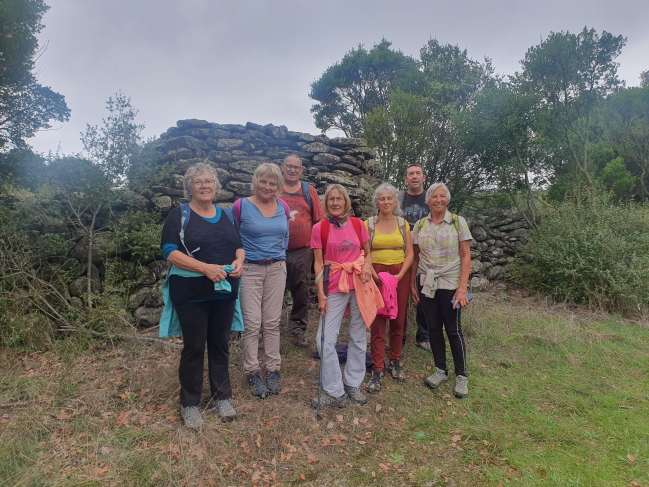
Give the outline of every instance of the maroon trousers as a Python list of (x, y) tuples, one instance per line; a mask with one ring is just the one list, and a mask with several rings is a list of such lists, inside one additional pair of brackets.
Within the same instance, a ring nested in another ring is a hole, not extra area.
[[(389, 333), (389, 343), (390, 347), (389, 356), (389, 361), (400, 360), (402, 349), (402, 341), (408, 305), (408, 301), (410, 293), (410, 269), (399, 282), (397, 288), (398, 314), (396, 320), (390, 320)], [(385, 316), (377, 315), (371, 326), (371, 356), (373, 364), (373, 370), (378, 371), (384, 371), (384, 365), (386, 334), (386, 323), (387, 319)], [(373, 264), (376, 273), (385, 272), (396, 276), (402, 268), (402, 264), (387, 265), (377, 264)]]

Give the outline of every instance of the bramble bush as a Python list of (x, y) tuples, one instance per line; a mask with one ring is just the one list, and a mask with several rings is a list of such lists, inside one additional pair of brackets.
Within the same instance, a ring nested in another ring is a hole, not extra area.
[(627, 315), (639, 314), (649, 308), (649, 207), (635, 204), (615, 205), (609, 197), (602, 196), (595, 199), (576, 197), (569, 201), (565, 201), (546, 211), (536, 234), (530, 237), (530, 242), (521, 258), (515, 272), (518, 281), (529, 287), (551, 295), (558, 300), (570, 300), (594, 308)]

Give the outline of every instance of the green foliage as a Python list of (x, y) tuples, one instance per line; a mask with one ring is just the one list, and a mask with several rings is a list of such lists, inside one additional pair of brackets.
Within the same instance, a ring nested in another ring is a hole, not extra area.
[(52, 120), (62, 122), (68, 120), (70, 112), (63, 96), (40, 84), (33, 72), (36, 58), (43, 52), (39, 50), (37, 36), (42, 30), (41, 18), (49, 8), (42, 0), (2, 0), (0, 4), (0, 151), (8, 147), (27, 148), (26, 139), (31, 138), (39, 129), (48, 129)]
[(161, 258), (162, 254), (160, 246), (162, 229), (161, 218), (160, 212), (155, 211), (131, 211), (117, 217), (112, 226), (117, 238), (112, 244), (116, 249), (125, 248), (131, 256), (131, 260), (140, 262), (142, 264), (149, 262), (157, 258)]
[(143, 145), (132, 155), (131, 160), (127, 174), (127, 187), (136, 192), (141, 192), (145, 190), (149, 190), (153, 185), (168, 185), (173, 174), (177, 173), (175, 162), (167, 162), (163, 164), (158, 163), (157, 158), (159, 154), (151, 140)]
[(365, 120), (371, 111), (378, 106), (385, 106), (388, 101), (388, 91), (393, 81), (405, 71), (416, 71), (416, 62), (399, 51), (394, 51), (390, 48), (391, 43), (384, 39), (380, 43), (375, 45), (368, 51), (361, 45), (345, 54), (342, 61), (329, 67), (320, 78), (311, 84), (310, 98), (320, 102), (312, 106), (311, 111), (314, 115), (316, 127), (324, 132), (331, 129), (340, 129), (349, 137), (356, 137), (361, 134)]
[(634, 205), (614, 205), (606, 198), (602, 196), (592, 200), (582, 194), (570, 201), (565, 201), (544, 214), (537, 233), (532, 236), (523, 256), (523, 263), (517, 268), (518, 278), (524, 284), (562, 300), (571, 300), (591, 307), (627, 315), (641, 313), (649, 304), (649, 207)]
[(632, 175), (625, 165), (623, 158), (619, 157), (606, 164), (598, 180), (607, 191), (610, 192), (615, 201), (619, 202), (627, 200), (632, 190), (637, 184), (637, 178)]

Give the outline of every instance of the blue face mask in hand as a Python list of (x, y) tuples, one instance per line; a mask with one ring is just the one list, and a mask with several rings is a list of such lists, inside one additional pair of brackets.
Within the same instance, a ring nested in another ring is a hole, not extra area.
[[(455, 304), (455, 298), (451, 300), (451, 302), (454, 306), (455, 309), (460, 309), (461, 307), (460, 303), (458, 302), (456, 306)], [(467, 291), (467, 298), (470, 303), (474, 297), (469, 293)]]

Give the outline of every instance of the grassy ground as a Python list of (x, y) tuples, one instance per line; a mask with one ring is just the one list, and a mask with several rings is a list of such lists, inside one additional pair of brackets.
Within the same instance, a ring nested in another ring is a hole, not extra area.
[(201, 432), (184, 430), (178, 413), (178, 350), (137, 343), (103, 344), (75, 336), (57, 344), (50, 351), (28, 355), (12, 350), (0, 351), (0, 485), (259, 485), (396, 485), (649, 486), (649, 328), (643, 323), (623, 322), (614, 316), (590, 314), (582, 309), (553, 306), (513, 291), (510, 296), (494, 292), (480, 293), (463, 319), (468, 345), (470, 396), (460, 401), (451, 396), (454, 377), (441, 390), (429, 391), (422, 382), (431, 371), (432, 357), (412, 344), (412, 329), (402, 358), (409, 380), (401, 385), (386, 379), (383, 391), (364, 408), (356, 406), (328, 413), (320, 423), (306, 403), (317, 391), (318, 364), (306, 352), (283, 344), (283, 394), (261, 402), (249, 397), (242, 372), (240, 350), (232, 349), (232, 372), (237, 422), (223, 425), (209, 415)]

